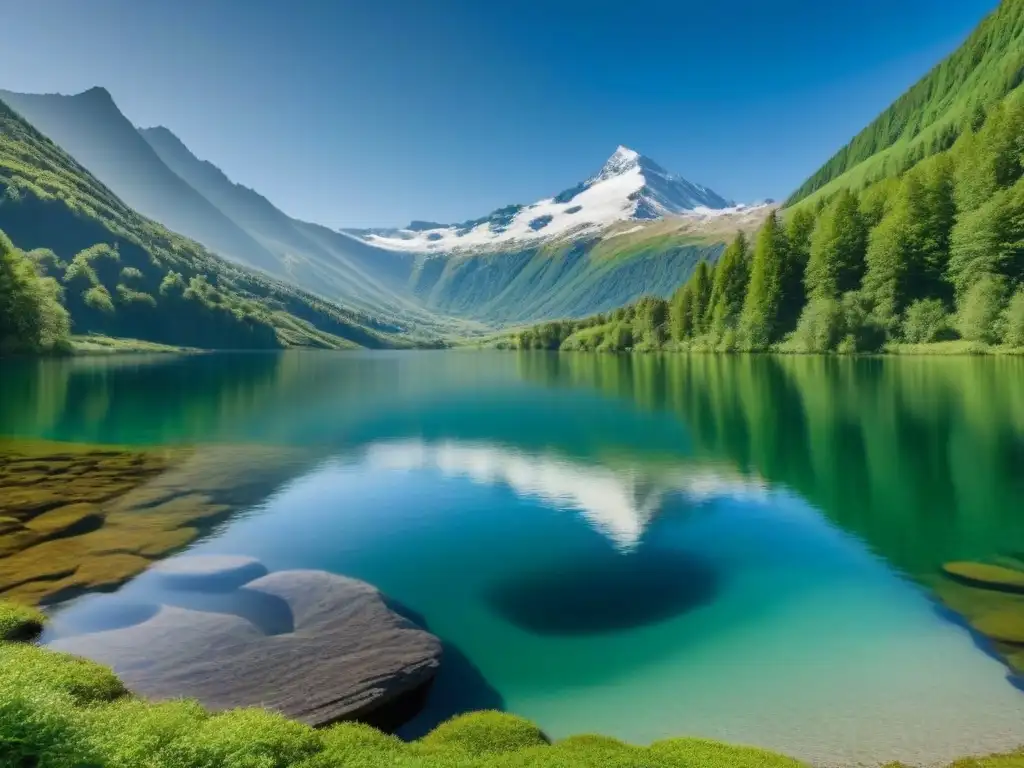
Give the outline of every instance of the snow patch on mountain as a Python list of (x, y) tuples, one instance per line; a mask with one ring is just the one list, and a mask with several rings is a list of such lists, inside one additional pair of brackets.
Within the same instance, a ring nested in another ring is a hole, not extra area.
[(747, 206), (737, 206), (709, 189), (666, 171), (655, 162), (631, 149), (620, 145), (596, 175), (556, 196), (528, 205), (512, 205), (498, 210), (483, 218), (455, 225), (443, 225), (418, 221), (403, 229), (387, 230), (342, 230), (348, 234), (385, 249), (426, 253), (485, 249), (514, 243), (573, 237), (602, 230), (620, 221), (660, 219), (671, 216), (695, 216), (701, 218), (745, 210)]

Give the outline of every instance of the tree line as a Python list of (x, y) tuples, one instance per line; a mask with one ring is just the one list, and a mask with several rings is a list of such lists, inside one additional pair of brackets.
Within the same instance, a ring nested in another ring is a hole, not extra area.
[(925, 159), (898, 178), (885, 179), (857, 192), (846, 188), (828, 198), (770, 214), (752, 240), (740, 232), (715, 263), (702, 262), (671, 298), (646, 297), (613, 313), (575, 321), (549, 323), (522, 331), (515, 340), (520, 348), (583, 350), (702, 349), (720, 351), (758, 351), (767, 350), (863, 352), (880, 350), (887, 342), (924, 343), (960, 338), (991, 345), (1024, 346), (1024, 94), (994, 106), (974, 128), (963, 132), (950, 149)]

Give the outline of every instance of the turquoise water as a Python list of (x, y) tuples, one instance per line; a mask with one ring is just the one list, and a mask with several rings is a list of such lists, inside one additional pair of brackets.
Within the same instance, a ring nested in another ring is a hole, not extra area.
[[(405, 732), (414, 735), (455, 710), (495, 706), (535, 719), (552, 737), (595, 731), (640, 743), (683, 734), (768, 746), (820, 763), (932, 762), (1024, 744), (1024, 699), (1003, 666), (919, 584), (946, 560), (1024, 549), (1024, 411), (1021, 361), (623, 358), (483, 353), (294, 354), (56, 362), (27, 365), (5, 377), (0, 434), (95, 442), (197, 445), (199, 461), (267, 446), (303, 450), (308, 459), (274, 493), (192, 546), (190, 553), (240, 553), (259, 557), (270, 569), (321, 568), (369, 580), (447, 643), (446, 663), (427, 709)], [(57, 626), (72, 634), (115, 605), (159, 600), (159, 592), (144, 575), (112, 595), (87, 596), (65, 607)]]

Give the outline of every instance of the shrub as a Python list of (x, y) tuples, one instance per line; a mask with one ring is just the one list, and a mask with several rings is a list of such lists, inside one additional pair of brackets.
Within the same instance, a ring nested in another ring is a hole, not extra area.
[(30, 641), (40, 634), (45, 623), (45, 615), (33, 608), (13, 603), (0, 603), (0, 641)]
[(101, 285), (96, 285), (84, 292), (83, 298), (86, 305), (103, 312), (110, 313), (114, 313), (114, 307), (109, 293), (105, 287)]
[(998, 342), (1000, 335), (999, 322), (1005, 294), (1005, 279), (1000, 276), (984, 275), (973, 284), (962, 297), (958, 307), (957, 326), (962, 337), (966, 339), (990, 344)]
[(925, 299), (916, 301), (907, 308), (903, 323), (903, 338), (909, 343), (928, 343), (948, 338), (950, 327), (950, 318), (941, 300), (937, 299)]
[(803, 352), (816, 353), (826, 352), (835, 349), (844, 334), (843, 315), (840, 303), (830, 298), (817, 298), (810, 301), (803, 310), (793, 335), (792, 342), (796, 349)]
[(455, 717), (443, 723), (422, 739), (424, 745), (434, 748), (457, 749), (476, 755), (494, 754), (514, 751), (528, 747), (547, 744), (547, 739), (536, 725), (520, 717), (497, 711), (481, 711)]
[(1009, 302), (1003, 317), (1004, 343), (1012, 347), (1024, 347), (1024, 286), (1020, 286)]

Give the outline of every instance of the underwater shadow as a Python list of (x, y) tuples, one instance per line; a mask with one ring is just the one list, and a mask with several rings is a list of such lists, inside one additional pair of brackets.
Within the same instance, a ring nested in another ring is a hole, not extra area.
[[(505, 710), (505, 699), (486, 679), (480, 671), (457, 646), (442, 639), (443, 651), (441, 665), (419, 712), (392, 731), (400, 738), (410, 741), (423, 737), (439, 724), (457, 715), (478, 710)], [(421, 615), (396, 601), (386, 597), (385, 602), (394, 611), (424, 629), (430, 631), (427, 623)]]
[(497, 585), (485, 592), (485, 599), (494, 611), (513, 624), (536, 635), (557, 636), (589, 635), (622, 631), (662, 621), (711, 603), (719, 592), (720, 578), (715, 569), (702, 558), (677, 550), (641, 548), (625, 554), (615, 553), (537, 571)]

